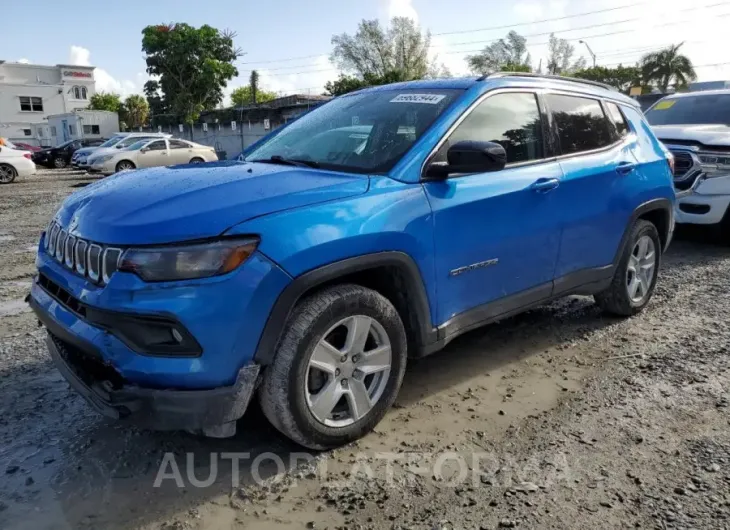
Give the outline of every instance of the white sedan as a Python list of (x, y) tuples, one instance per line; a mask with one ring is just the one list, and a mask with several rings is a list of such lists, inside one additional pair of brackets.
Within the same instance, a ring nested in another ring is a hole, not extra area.
[(14, 181), (16, 177), (24, 177), (32, 175), (36, 173), (36, 167), (31, 158), (31, 152), (15, 149), (6, 145), (0, 147), (0, 184), (8, 184)]
[(111, 154), (91, 155), (88, 160), (89, 172), (110, 175), (120, 171), (142, 168), (173, 165), (177, 164), (198, 163), (217, 161), (218, 158), (214, 148), (178, 139), (159, 138), (142, 140), (133, 144), (127, 148)]

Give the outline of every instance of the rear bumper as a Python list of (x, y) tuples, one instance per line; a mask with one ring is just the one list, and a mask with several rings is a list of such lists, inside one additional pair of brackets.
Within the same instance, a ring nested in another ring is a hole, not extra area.
[(127, 383), (112, 366), (104, 361), (99, 351), (91, 344), (70, 333), (39, 306), (31, 296), (28, 301), (40, 320), (48, 329), (47, 345), (52, 361), (69, 384), (100, 414), (115, 420), (127, 420), (141, 427), (157, 430), (171, 430), (208, 431), (237, 420), (244, 414), (258, 383), (259, 366), (255, 364), (246, 365), (239, 370), (234, 385), (204, 390), (178, 390), (147, 388)]

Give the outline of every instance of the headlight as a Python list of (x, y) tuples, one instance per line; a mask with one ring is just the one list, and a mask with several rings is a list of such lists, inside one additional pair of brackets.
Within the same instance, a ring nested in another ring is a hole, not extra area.
[(702, 169), (707, 178), (726, 176), (730, 176), (730, 156), (707, 155), (703, 154), (698, 156)]
[(259, 241), (255, 239), (230, 239), (201, 244), (152, 248), (128, 249), (122, 256), (118, 271), (134, 272), (144, 280), (152, 282), (182, 280), (209, 277), (224, 274), (232, 271), (246, 261), (255, 250)]

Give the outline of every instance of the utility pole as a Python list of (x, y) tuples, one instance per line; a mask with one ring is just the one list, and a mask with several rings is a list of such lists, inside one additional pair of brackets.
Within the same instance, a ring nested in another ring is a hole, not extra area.
[(581, 43), (585, 45), (588, 51), (592, 58), (593, 62), (593, 66), (595, 69), (596, 65), (596, 56), (588, 44), (588, 43), (583, 40), (580, 40), (579, 43)]

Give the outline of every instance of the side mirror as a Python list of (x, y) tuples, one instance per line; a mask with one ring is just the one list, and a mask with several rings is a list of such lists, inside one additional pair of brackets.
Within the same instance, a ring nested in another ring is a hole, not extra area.
[(506, 152), (503, 146), (496, 142), (476, 141), (460, 141), (451, 146), (447, 153), (447, 163), (439, 162), (430, 164), (426, 174), (434, 180), (447, 178), (449, 174), (462, 173), (480, 173), (498, 171), (505, 167), (507, 160)]
[(149, 149), (147, 148), (142, 148), (141, 150), (140, 148), (140, 153), (144, 154), (145, 153), (149, 151)]

